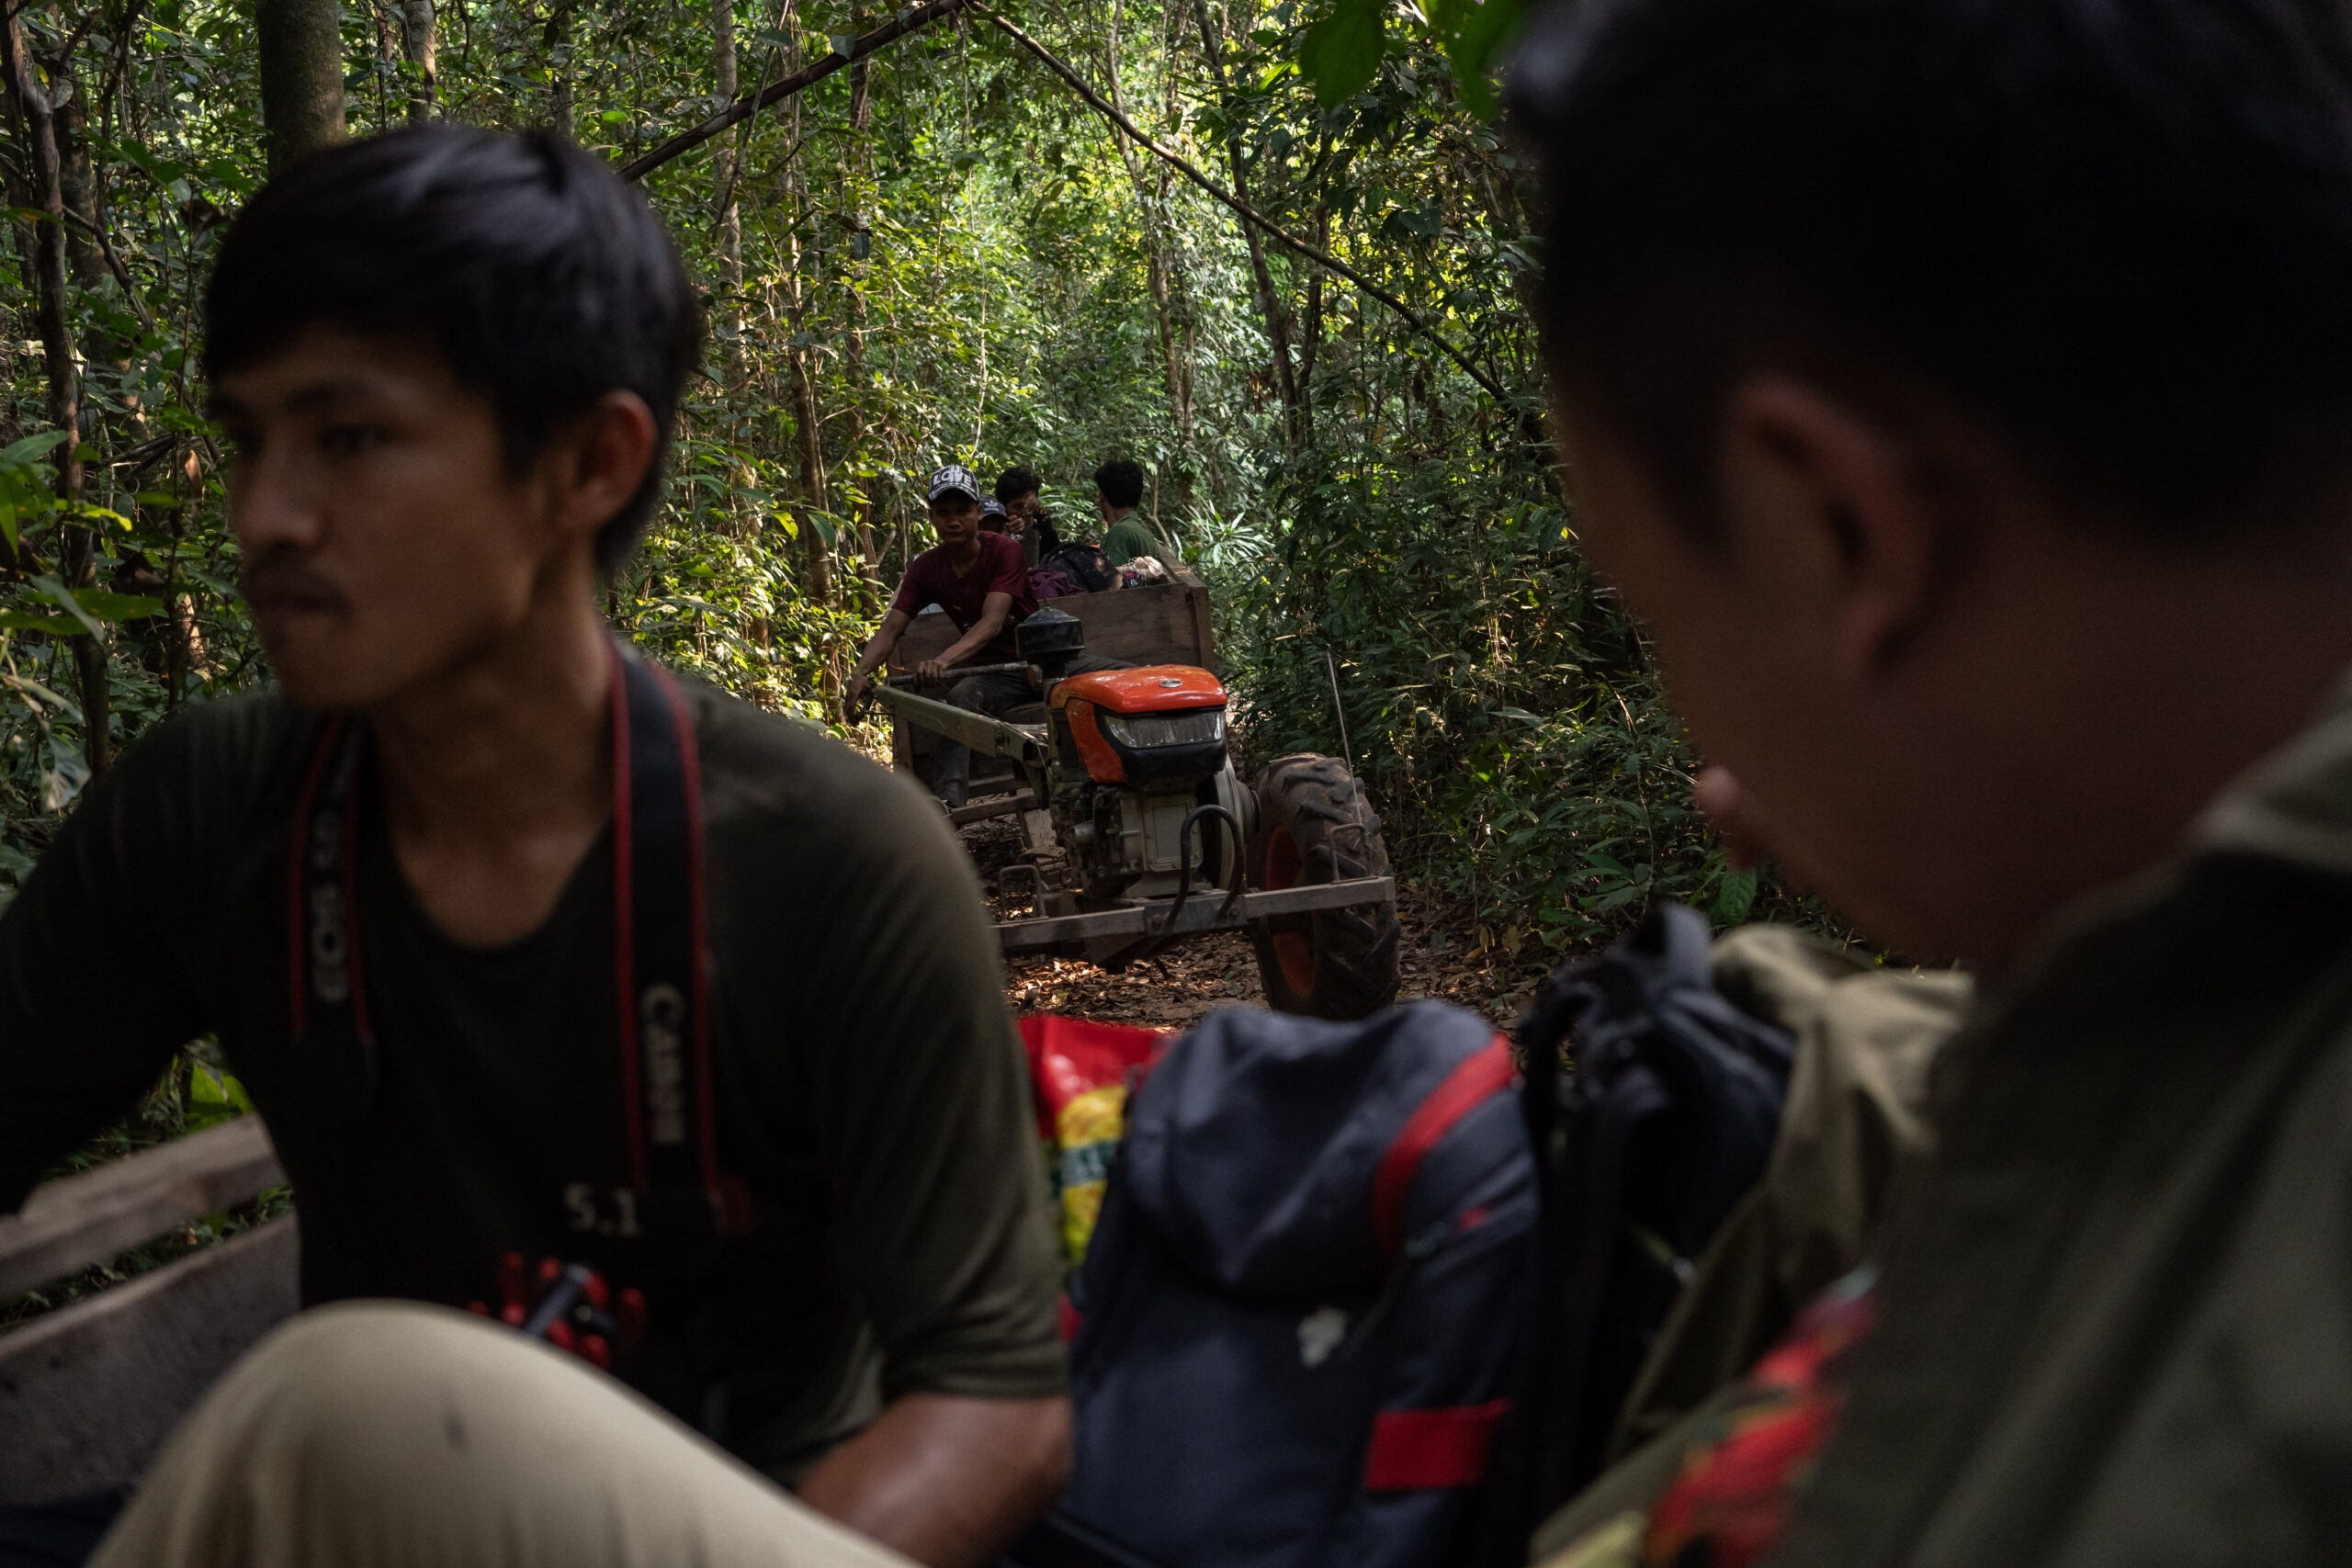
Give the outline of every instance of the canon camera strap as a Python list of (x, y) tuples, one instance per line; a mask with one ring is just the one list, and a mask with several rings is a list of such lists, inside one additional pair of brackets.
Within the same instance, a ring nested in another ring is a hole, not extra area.
[[(717, 1153), (700, 780), (690, 714), (669, 675), (614, 641), (611, 655), (615, 983), (631, 1190), (617, 1196), (604, 1233), (622, 1240), (680, 1241), (737, 1234), (750, 1226), (748, 1193), (740, 1180), (720, 1175)], [(294, 817), (289, 879), (290, 1033), (297, 1077), (321, 1116), (346, 1132), (366, 1119), (375, 1098), (380, 1057), (359, 928), (357, 826), (369, 741), (366, 725), (339, 716), (328, 723), (307, 770)]]

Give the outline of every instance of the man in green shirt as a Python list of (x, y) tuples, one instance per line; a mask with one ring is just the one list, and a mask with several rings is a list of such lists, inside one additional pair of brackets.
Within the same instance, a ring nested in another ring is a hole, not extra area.
[(1103, 463), (1093, 475), (1097, 489), (1096, 504), (1104, 526), (1102, 549), (1114, 570), (1139, 557), (1158, 557), (1167, 547), (1138, 511), (1144, 489), (1145, 473), (1140, 465), (1130, 459), (1116, 459)]
[(1668, 685), (1709, 762), (1700, 796), (1742, 852), (1770, 853), (1882, 945), (1916, 958), (1959, 957), (1988, 978), (1984, 1005), (1937, 1066), (1937, 1155), (1888, 1227), (1877, 1273), (1849, 1280), (1736, 1391), (1608, 1475), (1541, 1540), (1559, 1564), (1779, 1562), (1814, 1567), (2333, 1563), (2352, 1538), (2352, 37), (2334, 5), (2249, 0), (1619, 0), (1556, 9), (1517, 67), (1518, 118), (1544, 152), (1546, 344), (1580, 539), (1648, 622)]
[[(214, 1031), (268, 1124), (298, 1197), (306, 1304), (378, 1296), (494, 1310), (520, 1288), (506, 1255), (593, 1265), (619, 1299), (616, 1328), (576, 1342), (649, 1399), (825, 1514), (928, 1562), (979, 1564), (1052, 1499), (1068, 1461), (1055, 1254), (998, 957), (962, 855), (919, 795), (818, 733), (654, 671), (616, 641), (594, 604), (657, 502), (662, 452), (700, 335), (693, 293), (658, 219), (600, 160), (560, 141), (436, 127), (326, 152), (272, 183), (229, 231), (209, 293), (208, 373), (234, 454), (229, 490), (248, 599), (281, 689), (198, 708), (158, 728), (94, 786), (0, 921), (0, 1207), (14, 1208), (51, 1163), (122, 1111), (191, 1036)], [(638, 1403), (575, 1389), (601, 1380), (502, 1327), (413, 1307), (337, 1309), (294, 1336), (303, 1372), (265, 1348), (241, 1378), (263, 1427), (313, 1457), (264, 1483), (273, 1513), (227, 1467), (261, 1462), (234, 1401), (194, 1420), (118, 1535), (117, 1560), (166, 1561), (194, 1540), (258, 1540), (282, 1562), (335, 1562), (302, 1522), (333, 1516), (420, 1561), (488, 1560), (573, 1506), (587, 1458), (558, 1476), (492, 1438), (498, 1420), (647, 1461), (672, 1501), (695, 1495), (695, 1456), (777, 1542), (809, 1539), (812, 1562), (846, 1540)], [(469, 1455), (458, 1474), (337, 1456), (341, 1440), (437, 1443)], [(693, 1544), (631, 1517), (626, 1487), (583, 1505), (639, 1549), (684, 1562)], [(491, 1521), (464, 1542), (433, 1535), (461, 1517)], [(370, 1366), (398, 1395), (359, 1397)]]

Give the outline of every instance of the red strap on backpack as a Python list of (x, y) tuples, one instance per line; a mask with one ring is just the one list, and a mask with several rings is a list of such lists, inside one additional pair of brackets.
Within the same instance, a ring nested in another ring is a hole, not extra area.
[(1385, 1411), (1377, 1416), (1366, 1457), (1363, 1482), (1367, 1491), (1434, 1490), (1473, 1486), (1484, 1478), (1496, 1432), (1511, 1402), (1499, 1398), (1478, 1405)]
[(1484, 1101), (1509, 1087), (1514, 1072), (1506, 1038), (1498, 1032), (1487, 1047), (1462, 1061), (1417, 1107), (1385, 1152), (1376, 1171), (1373, 1191), (1373, 1218), (1380, 1247), (1392, 1266), (1403, 1252), (1403, 1202), (1424, 1157), (1461, 1119)]

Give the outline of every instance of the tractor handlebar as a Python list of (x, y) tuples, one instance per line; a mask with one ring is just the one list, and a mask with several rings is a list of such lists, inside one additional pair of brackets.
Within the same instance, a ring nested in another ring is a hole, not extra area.
[[(947, 673), (946, 681), (952, 681), (973, 675), (1005, 673), (1024, 673), (1029, 667), (1024, 663), (1015, 661), (984, 665), (961, 665), (951, 667)], [(903, 688), (916, 684), (919, 679), (911, 672), (888, 676), (882, 683), (894, 687)]]

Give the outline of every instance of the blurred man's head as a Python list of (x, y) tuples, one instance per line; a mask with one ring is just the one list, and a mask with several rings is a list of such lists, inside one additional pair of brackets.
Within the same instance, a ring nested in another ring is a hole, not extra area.
[(994, 486), (995, 499), (1005, 507), (1012, 533), (1024, 533), (1044, 513), (1041, 499), (1042, 481), (1039, 476), (1028, 468), (1017, 466), (1004, 469)]
[(558, 141), (437, 126), (352, 144), (307, 161), (264, 189), (230, 229), (207, 295), (206, 372), (235, 450), (229, 496), (255, 619), (278, 675), (298, 700), (336, 706), (379, 702), (519, 627), (558, 579), (580, 592), (624, 560), (658, 500), (662, 456), (700, 333), (695, 299), (660, 220), (602, 160)]
[[(2352, 650), (2343, 617), (2309, 610), (2346, 576), (2352, 419), (2352, 50), (2325, 0), (1600, 0), (1554, 18), (1523, 52), (1514, 88), (1519, 120), (1544, 154), (1547, 354), (1586, 545), (1652, 624), (1665, 673), (1703, 752), (1738, 777), (1747, 826), (1883, 940), (2000, 962), (2056, 904), (2153, 859), (2231, 773), (2292, 729)], [(2207, 689), (2221, 667), (2274, 672), (2226, 703)]]
[(1093, 474), (1100, 504), (1107, 511), (1114, 513), (1134, 509), (1140, 503), (1145, 481), (1145, 473), (1140, 464), (1129, 459), (1117, 459), (1103, 463)]
[(933, 473), (927, 489), (928, 517), (941, 544), (951, 548), (966, 545), (980, 532), (983, 521), (982, 500), (978, 482), (967, 467), (951, 463)]

